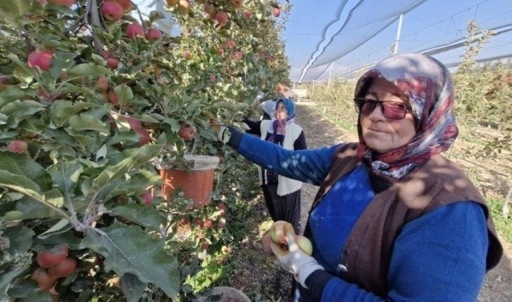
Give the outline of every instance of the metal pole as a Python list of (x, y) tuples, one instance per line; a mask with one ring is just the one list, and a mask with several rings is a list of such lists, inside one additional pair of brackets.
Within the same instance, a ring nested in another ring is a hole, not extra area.
[(398, 27), (395, 42), (392, 50), (392, 54), (395, 55), (398, 53), (399, 44), (401, 33), (402, 26), (403, 22), (403, 14), (400, 14), (399, 19)]

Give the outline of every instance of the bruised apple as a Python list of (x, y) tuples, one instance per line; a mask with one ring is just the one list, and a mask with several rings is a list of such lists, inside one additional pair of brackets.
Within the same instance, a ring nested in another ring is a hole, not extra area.
[(44, 268), (48, 268), (56, 265), (66, 259), (68, 255), (69, 249), (67, 245), (59, 245), (49, 250), (43, 251), (38, 251), (36, 259), (40, 267)]
[(287, 235), (290, 234), (295, 235), (295, 233), (292, 224), (288, 222), (282, 220), (278, 220), (273, 223), (270, 229), (270, 233), (272, 241), (278, 244), (286, 244), (287, 242)]

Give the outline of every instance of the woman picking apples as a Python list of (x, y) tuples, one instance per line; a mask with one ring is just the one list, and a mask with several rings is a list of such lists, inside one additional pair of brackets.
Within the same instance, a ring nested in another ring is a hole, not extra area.
[(445, 66), (433, 58), (420, 54), (402, 54), (385, 59), (360, 77), (356, 85), (354, 104), (359, 115), (357, 122), (359, 142), (343, 142), (333, 146), (317, 149), (291, 151), (242, 133), (234, 128), (215, 127), (219, 137), (248, 159), (281, 175), (320, 186), (308, 218), (305, 234), (312, 241), (314, 253), (310, 256), (297, 247), (295, 236), (286, 236), (287, 252), (278, 251), (276, 255), (280, 265), (295, 276), (294, 301), (476, 301), (486, 272), (496, 266), (502, 255), (502, 248), (494, 229), (493, 223), (484, 199), (469, 179), (457, 166), (442, 155), (456, 139), (458, 131), (453, 112), (454, 94), (451, 76)]
[[(274, 221), (283, 220), (291, 223), (298, 234), (300, 230), (301, 200), (301, 192), (302, 182), (281, 176), (271, 171), (264, 169), (260, 169), (259, 176), (259, 180), (269, 214)], [(262, 139), (279, 145), (286, 149), (293, 150), (307, 149), (305, 136), (302, 128), (295, 123), (295, 105), (290, 99), (278, 99), (270, 104), (274, 105), (273, 116), (271, 120), (266, 119), (259, 121), (243, 120), (250, 128), (245, 132), (258, 136)]]

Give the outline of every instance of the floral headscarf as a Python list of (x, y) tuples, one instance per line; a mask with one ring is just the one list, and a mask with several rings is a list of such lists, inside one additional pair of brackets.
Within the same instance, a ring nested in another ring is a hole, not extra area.
[(358, 154), (362, 161), (369, 165), (373, 173), (393, 182), (398, 180), (416, 167), (426, 162), (429, 158), (446, 150), (452, 145), (458, 134), (458, 130), (453, 112), (454, 98), (453, 84), (450, 73), (443, 64), (431, 57), (420, 54), (402, 54), (385, 59), (363, 75), (357, 82), (355, 92), (356, 97), (364, 96), (373, 79), (382, 78), (396, 85), (409, 98), (416, 124), (416, 134), (409, 143), (385, 153), (381, 154), (372, 150), (367, 147), (362, 137), (360, 118), (358, 122), (359, 144)]

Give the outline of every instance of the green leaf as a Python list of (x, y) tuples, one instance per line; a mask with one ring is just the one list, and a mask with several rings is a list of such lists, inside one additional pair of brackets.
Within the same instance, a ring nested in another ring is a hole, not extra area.
[(154, 207), (150, 207), (139, 204), (127, 204), (125, 205), (117, 206), (111, 209), (111, 213), (116, 216), (120, 216), (146, 228), (149, 228), (157, 230), (162, 228), (166, 223), (165, 217), (160, 214)]
[(36, 236), (40, 239), (45, 239), (56, 234), (59, 234), (64, 233), (70, 230), (71, 230), (72, 226), (71, 225), (67, 219), (62, 219), (54, 225), (49, 229), (43, 233)]
[(68, 121), (71, 117), (84, 110), (97, 106), (92, 103), (82, 102), (76, 103), (78, 102), (61, 101), (57, 101), (52, 104), (51, 109), (51, 114), (53, 123), (58, 127), (60, 127), (64, 125), (66, 121)]
[(105, 257), (105, 271), (113, 271), (120, 276), (129, 273), (137, 276), (142, 282), (155, 284), (168, 296), (172, 298), (176, 297), (180, 287), (180, 278), (177, 261), (175, 257), (166, 253), (164, 247), (165, 243), (163, 239), (153, 239), (138, 226), (128, 226), (120, 223), (116, 223), (107, 229), (102, 230), (96, 229), (89, 229), (86, 236), (82, 241), (82, 248), (89, 248), (99, 253)]
[(14, 174), (25, 177), (37, 186), (31, 188), (36, 189), (43, 191), (49, 190), (51, 188), (52, 184), (50, 176), (43, 167), (42, 167), (36, 162), (26, 156), (22, 154), (18, 154), (4, 151), (5, 152), (0, 151), (0, 170), (10, 174)]
[(79, 64), (70, 69), (69, 74), (75, 76), (93, 76), (104, 75), (108, 75), (112, 74), (111, 70), (103, 66), (101, 66), (91, 63), (86, 63), (84, 64)]
[(121, 104), (125, 104), (131, 101), (134, 97), (133, 91), (132, 91), (130, 87), (125, 84), (121, 84), (123, 85), (116, 86), (114, 89), (114, 91), (118, 97), (118, 99)]
[(83, 171), (83, 166), (76, 162), (61, 162), (56, 164), (49, 167), (47, 171), (51, 176), (54, 184), (59, 188), (61, 192), (71, 193), (75, 188), (78, 182), (78, 178)]
[(138, 302), (143, 294), (146, 287), (146, 284), (140, 281), (135, 275), (129, 273), (125, 273), (121, 278), (121, 289), (126, 298), (128, 302)]
[(28, 12), (31, 6), (31, 0), (12, 0), (10, 1), (0, 1), (0, 16), (3, 20), (12, 25), (16, 26), (19, 24), (17, 21)]
[(75, 130), (89, 130), (98, 131), (105, 134), (109, 134), (109, 126), (102, 121), (95, 117), (85, 114), (78, 116), (74, 115), (69, 118), (69, 126)]
[(22, 268), (11, 271), (4, 274), (0, 275), (0, 301), (11, 301), (11, 298), (7, 295), (7, 291), (13, 280), (25, 271), (26, 268), (28, 268), (28, 264), (27, 267)]
[(112, 180), (120, 177), (127, 173), (133, 169), (140, 167), (145, 164), (151, 159), (156, 156), (160, 153), (163, 147), (162, 145), (151, 145), (147, 144), (140, 148), (126, 150), (122, 153), (127, 157), (117, 164), (109, 168), (104, 170), (94, 181), (94, 186), (97, 188), (101, 188), (108, 182)]
[(8, 250), (10, 254), (14, 256), (23, 254), (27, 252), (31, 248), (32, 242), (32, 237), (36, 234), (32, 230), (22, 225), (10, 228), (6, 228), (3, 235), (9, 239), (10, 243)]

